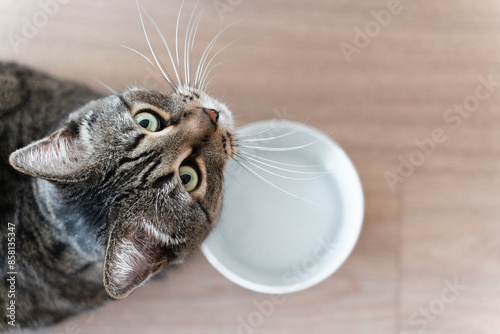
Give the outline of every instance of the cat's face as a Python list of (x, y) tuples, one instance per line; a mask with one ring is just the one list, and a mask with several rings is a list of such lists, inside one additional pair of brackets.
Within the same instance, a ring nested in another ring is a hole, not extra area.
[(105, 214), (105, 226), (101, 227), (106, 251), (104, 263), (104, 286), (113, 298), (123, 298), (166, 265), (180, 260), (197, 248), (208, 234), (219, 217), (222, 205), (223, 175), (226, 161), (235, 155), (232, 115), (226, 106), (198, 90), (181, 87), (175, 94), (164, 94), (148, 90), (132, 89), (123, 93), (92, 102), (71, 114), (67, 125), (50, 136), (13, 153), (9, 159), (15, 168), (27, 174), (52, 181), (72, 193), (73, 197), (88, 196), (81, 201), (93, 201), (107, 210)]

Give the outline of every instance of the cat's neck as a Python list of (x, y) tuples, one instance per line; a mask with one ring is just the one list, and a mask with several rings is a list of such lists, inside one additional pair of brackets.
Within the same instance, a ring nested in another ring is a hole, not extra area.
[(40, 179), (34, 179), (33, 184), (33, 190), (38, 208), (45, 221), (61, 236), (68, 239), (75, 248), (76, 251), (88, 258), (95, 258), (101, 260), (104, 254), (103, 239), (100, 243), (99, 226), (105, 225), (104, 218), (93, 210), (89, 208), (89, 204), (79, 198), (73, 198), (69, 196), (57, 185), (48, 181)]

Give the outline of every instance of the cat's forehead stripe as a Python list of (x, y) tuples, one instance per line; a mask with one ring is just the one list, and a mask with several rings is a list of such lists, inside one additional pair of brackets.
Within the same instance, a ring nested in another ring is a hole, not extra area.
[(127, 110), (131, 110), (131, 108), (127, 101), (125, 100), (123, 96), (119, 94), (118, 97), (123, 104), (129, 109)]
[(124, 97), (128, 104), (133, 106), (137, 103), (141, 103), (149, 105), (164, 110), (172, 110), (174, 107), (174, 102), (171, 95), (153, 91), (143, 90), (131, 90), (124, 93)]

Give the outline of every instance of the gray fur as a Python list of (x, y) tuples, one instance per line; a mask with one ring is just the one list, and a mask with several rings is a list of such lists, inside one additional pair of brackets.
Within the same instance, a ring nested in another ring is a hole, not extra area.
[[(196, 250), (215, 224), (221, 211), (224, 168), (227, 160), (235, 155), (231, 112), (221, 103), (194, 88), (179, 87), (175, 93), (167, 94), (136, 88), (106, 98), (78, 84), (56, 79), (13, 63), (0, 63), (0, 209), (1, 225), (0, 297), (2, 308), (9, 301), (7, 281), (9, 269), (6, 262), (8, 222), (15, 224), (16, 240), (16, 327), (37, 328), (55, 323), (73, 315), (100, 305), (111, 297), (118, 299), (123, 298), (169, 264), (177, 263)], [(137, 124), (133, 117), (138, 110), (149, 109), (164, 117), (164, 130), (151, 133)], [(196, 166), (201, 176), (200, 186), (189, 194), (184, 188), (178, 174), (179, 166), (185, 163)], [(215, 123), (204, 109), (218, 110), (220, 117)], [(0, 320), (0, 329), (7, 329), (9, 319), (4, 315)]]

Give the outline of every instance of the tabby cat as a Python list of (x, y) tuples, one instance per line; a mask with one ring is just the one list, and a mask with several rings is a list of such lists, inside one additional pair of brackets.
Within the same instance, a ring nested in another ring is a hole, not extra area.
[[(0, 321), (0, 329), (34, 328), (52, 324), (101, 304), (110, 298), (121, 299), (170, 264), (177, 263), (196, 250), (217, 221), (222, 206), (223, 174), (226, 161), (235, 156), (235, 140), (231, 113), (225, 105), (210, 97), (195, 85), (178, 85), (172, 94), (136, 88), (105, 97), (79, 84), (53, 78), (47, 75), (13, 63), (0, 63), (0, 259), (0, 297), (3, 315)], [(7, 260), (15, 248), (15, 262)]]

